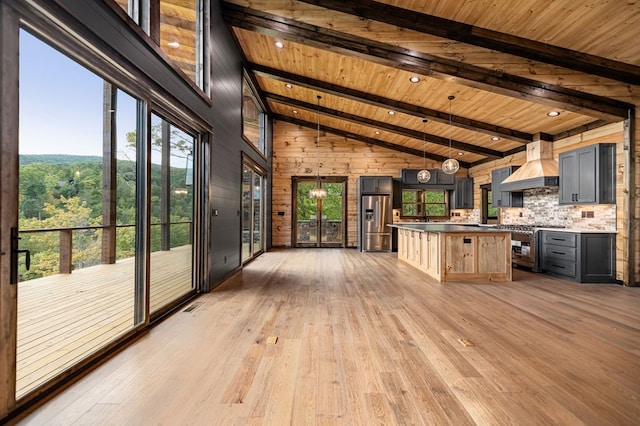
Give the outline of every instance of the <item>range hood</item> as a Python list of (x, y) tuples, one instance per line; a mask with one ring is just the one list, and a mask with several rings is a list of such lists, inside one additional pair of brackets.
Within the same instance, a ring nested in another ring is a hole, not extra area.
[(526, 163), (519, 168), (502, 182), (501, 190), (511, 192), (519, 192), (528, 189), (557, 186), (559, 185), (559, 170), (558, 163), (553, 158), (553, 147), (552, 142), (543, 141), (539, 139), (526, 145)]

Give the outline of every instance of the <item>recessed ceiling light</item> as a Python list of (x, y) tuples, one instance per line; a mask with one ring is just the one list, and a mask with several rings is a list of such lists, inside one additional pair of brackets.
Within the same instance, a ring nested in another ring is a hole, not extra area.
[(550, 117), (556, 117), (560, 115), (560, 112), (558, 111), (550, 111), (546, 114)]
[(381, 132), (376, 130), (375, 132), (374, 130), (374, 134), (379, 135), (381, 134)]
[(458, 152), (457, 154), (458, 156), (462, 156), (465, 154), (462, 152)]
[(180, 43), (179, 42), (174, 40), (175, 41), (168, 42), (167, 45), (169, 47), (176, 49), (180, 47)]
[(298, 111), (296, 110), (291, 111), (294, 113), (292, 114), (298, 114)]
[(276, 47), (280, 49), (281, 49), (285, 46), (284, 45), (281, 41), (276, 41), (275, 44)]
[(288, 83), (286, 83), (285, 86), (286, 88), (291, 89), (293, 87), (292, 84)]
[(411, 83), (418, 83), (420, 80), (420, 78), (416, 76), (413, 76), (409, 79)]
[(388, 114), (391, 115), (395, 115), (396, 114), (395, 111), (388, 111)]
[(494, 136), (490, 139), (493, 141), (497, 141), (501, 139), (500, 138), (496, 136)]

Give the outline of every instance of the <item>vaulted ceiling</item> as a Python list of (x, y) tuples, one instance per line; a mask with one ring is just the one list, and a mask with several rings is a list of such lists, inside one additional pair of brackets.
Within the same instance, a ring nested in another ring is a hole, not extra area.
[[(425, 148), (428, 157), (441, 161), (449, 156), (449, 140), (462, 167), (469, 167), (524, 150), (527, 143), (539, 138), (552, 141), (626, 118), (640, 96), (640, 2), (632, 0), (471, 0), (461, 1), (397, 0), (249, 0), (222, 1), (223, 14), (243, 52), (248, 72), (271, 115), (278, 120), (315, 128), (319, 114), (323, 130), (355, 140), (421, 156)], [(549, 111), (559, 111), (559, 116), (548, 116)], [(419, 77), (418, 83), (411, 83), (410, 77)]]

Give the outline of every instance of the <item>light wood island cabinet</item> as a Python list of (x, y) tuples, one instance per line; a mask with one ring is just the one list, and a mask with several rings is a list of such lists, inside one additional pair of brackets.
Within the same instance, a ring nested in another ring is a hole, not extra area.
[(467, 281), (476, 280), (499, 281), (511, 281), (511, 243), (510, 232), (496, 229), (473, 226), (425, 224), (396, 224), (398, 231), (398, 259), (407, 263), (421, 270), (430, 276), (442, 282), (451, 281)]

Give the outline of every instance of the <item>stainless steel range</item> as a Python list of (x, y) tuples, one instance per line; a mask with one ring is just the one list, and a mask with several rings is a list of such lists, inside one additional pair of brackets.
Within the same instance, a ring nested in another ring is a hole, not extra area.
[(537, 255), (537, 230), (541, 228), (562, 228), (562, 226), (544, 225), (539, 225), (502, 224), (495, 226), (499, 229), (511, 230), (512, 260), (512, 264), (518, 266), (529, 268), (536, 273), (540, 269), (536, 261)]

